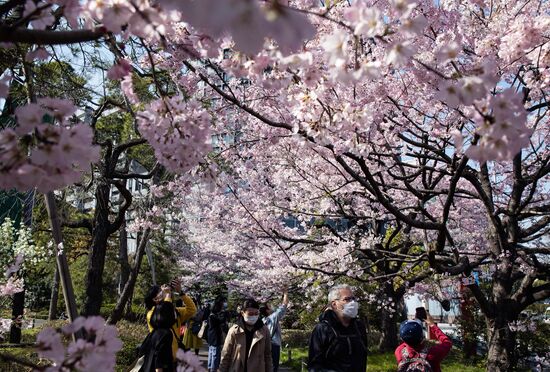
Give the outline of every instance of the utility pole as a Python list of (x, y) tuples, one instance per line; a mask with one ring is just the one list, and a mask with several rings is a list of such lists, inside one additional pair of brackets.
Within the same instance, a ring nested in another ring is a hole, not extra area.
[[(77, 312), (77, 308), (73, 288), (66, 256), (63, 247), (63, 242), (61, 230), (54, 194), (51, 191), (44, 195), (46, 203), (47, 210), (51, 224), (53, 237), (57, 248), (56, 257), (57, 266), (61, 285), (66, 306), (66, 311), (71, 322), (75, 320), (78, 315)], [(72, 338), (79, 338), (79, 334), (75, 334)]]

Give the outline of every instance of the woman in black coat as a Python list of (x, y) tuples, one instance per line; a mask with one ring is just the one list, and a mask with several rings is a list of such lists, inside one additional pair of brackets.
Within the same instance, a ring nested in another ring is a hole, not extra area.
[(227, 332), (228, 328), (226, 311), (224, 311), (225, 298), (219, 297), (215, 302), (208, 317), (208, 324), (207, 341), (209, 346), (208, 359), (208, 372), (217, 371), (220, 363), (222, 350), (224, 342), (224, 336)]
[(172, 350), (173, 331), (172, 327), (176, 321), (175, 308), (171, 302), (163, 301), (156, 305), (150, 319), (150, 323), (153, 329), (140, 348), (140, 354), (145, 356), (143, 368), (142, 370), (148, 372), (171, 372), (175, 371), (175, 367)]

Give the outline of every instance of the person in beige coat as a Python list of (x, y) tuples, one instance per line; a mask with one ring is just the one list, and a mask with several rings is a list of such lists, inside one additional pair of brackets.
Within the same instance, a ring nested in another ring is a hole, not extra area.
[(253, 299), (248, 299), (243, 302), (242, 310), (238, 318), (237, 323), (230, 328), (226, 337), (222, 352), (219, 372), (272, 372), (271, 338), (268, 329), (259, 317), (259, 304)]

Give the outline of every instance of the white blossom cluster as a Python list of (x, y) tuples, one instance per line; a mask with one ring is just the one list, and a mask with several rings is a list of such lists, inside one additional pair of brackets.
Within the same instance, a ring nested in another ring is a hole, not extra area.
[(53, 256), (52, 251), (49, 247), (38, 246), (33, 243), (31, 230), (27, 227), (23, 225), (16, 230), (14, 223), (10, 218), (6, 218), (0, 226), (0, 266), (7, 267), (14, 261), (16, 257), (21, 256), (24, 258), (21, 266), (22, 269), (33, 267)]

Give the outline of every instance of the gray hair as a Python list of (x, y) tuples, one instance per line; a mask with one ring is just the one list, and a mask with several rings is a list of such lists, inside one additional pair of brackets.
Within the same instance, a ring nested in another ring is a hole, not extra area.
[(347, 289), (353, 292), (353, 288), (350, 286), (346, 284), (338, 284), (340, 285), (333, 286), (329, 291), (328, 296), (328, 300), (329, 304), (333, 301), (338, 299), (340, 295), (340, 291), (343, 289)]

